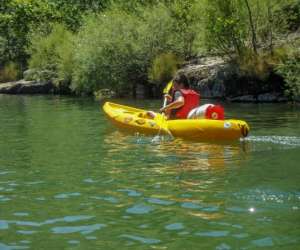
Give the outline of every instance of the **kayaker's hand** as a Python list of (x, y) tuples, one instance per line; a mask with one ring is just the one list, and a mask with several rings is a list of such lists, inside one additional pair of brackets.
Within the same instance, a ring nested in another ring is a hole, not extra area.
[(169, 103), (172, 99), (172, 96), (168, 94), (165, 94), (164, 96), (167, 100)]
[(166, 107), (164, 107), (160, 109), (160, 112), (163, 113), (167, 111)]

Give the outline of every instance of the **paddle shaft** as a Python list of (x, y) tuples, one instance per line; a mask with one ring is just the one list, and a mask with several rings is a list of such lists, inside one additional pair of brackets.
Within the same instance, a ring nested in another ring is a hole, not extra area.
[(167, 103), (167, 97), (164, 97), (163, 108), (166, 107)]

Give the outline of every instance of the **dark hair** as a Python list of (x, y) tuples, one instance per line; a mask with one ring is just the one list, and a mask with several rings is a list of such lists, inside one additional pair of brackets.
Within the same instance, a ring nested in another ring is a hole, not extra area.
[(173, 82), (173, 83), (182, 84), (183, 84), (184, 88), (188, 88), (190, 87), (187, 77), (183, 74), (178, 74), (174, 77)]

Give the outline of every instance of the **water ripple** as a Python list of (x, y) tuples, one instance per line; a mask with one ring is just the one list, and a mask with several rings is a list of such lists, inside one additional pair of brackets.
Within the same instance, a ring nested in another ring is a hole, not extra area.
[(107, 201), (111, 203), (119, 203), (119, 200), (117, 198), (110, 196), (92, 196), (90, 197), (91, 199), (102, 200)]
[(143, 204), (137, 204), (127, 209), (126, 212), (130, 214), (137, 214), (137, 215), (141, 214), (145, 214), (149, 213), (154, 210), (154, 208), (150, 206)]
[(126, 192), (128, 196), (135, 197), (141, 196), (142, 194), (141, 193), (134, 190), (128, 189), (118, 189), (119, 192)]
[(251, 241), (252, 244), (258, 247), (269, 247), (274, 246), (273, 241), (271, 237), (265, 237), (267, 238), (263, 238)]
[(3, 250), (16, 250), (23, 249), (27, 249), (30, 247), (26, 246), (22, 246), (12, 245), (8, 245), (1, 243), (0, 244), (0, 249)]
[(120, 237), (129, 239), (140, 242), (140, 243), (147, 244), (156, 244), (161, 242), (160, 240), (151, 238), (147, 238), (139, 236), (133, 235), (124, 234), (120, 236)]
[(212, 238), (220, 237), (224, 237), (229, 235), (229, 231), (208, 231), (206, 232), (199, 232), (195, 233), (195, 235), (203, 237), (214, 237)]
[(146, 200), (150, 203), (160, 205), (171, 205), (175, 203), (176, 202), (164, 200), (157, 198), (149, 198)]
[(54, 198), (59, 199), (66, 199), (72, 197), (80, 196), (82, 194), (78, 192), (73, 192), (71, 193), (62, 193), (54, 196)]
[(170, 224), (166, 226), (165, 227), (166, 230), (180, 230), (184, 229), (184, 225), (181, 223), (172, 223), (174, 224)]
[(87, 234), (93, 233), (93, 232), (101, 229), (107, 226), (104, 224), (94, 224), (94, 225), (76, 226), (67, 226), (55, 227), (51, 229), (52, 232), (56, 234), (66, 234), (75, 233), (79, 232), (84, 235)]

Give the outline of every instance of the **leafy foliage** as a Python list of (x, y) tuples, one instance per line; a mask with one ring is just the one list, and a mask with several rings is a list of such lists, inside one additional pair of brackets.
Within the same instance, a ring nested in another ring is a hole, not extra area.
[(289, 50), (290, 55), (286, 57), (284, 57), (280, 64), (277, 65), (276, 70), (285, 80), (286, 86), (286, 90), (285, 92), (286, 96), (293, 100), (300, 97), (300, 51), (299, 47), (300, 43), (299, 41), (297, 48), (290, 48), (290, 52)]
[(71, 81), (73, 66), (72, 67), (73, 60), (72, 33), (63, 26), (59, 24), (55, 24), (52, 29), (51, 33), (44, 35), (39, 33), (32, 37), (31, 41), (32, 43), (30, 48), (31, 58), (29, 62), (29, 67), (37, 72), (34, 75), (35, 80), (44, 81), (50, 80), (59, 85), (69, 84)]
[(244, 13), (239, 10), (239, 6), (237, 5), (237, 1), (233, 0), (212, 0), (207, 2), (207, 12), (206, 35), (206, 43), (209, 49), (216, 50), (226, 54), (230, 56), (234, 51), (237, 55), (241, 56), (244, 51), (245, 47), (245, 42), (247, 34), (247, 28), (245, 22), (241, 21), (244, 19)]
[(163, 53), (165, 54), (158, 55), (154, 60), (149, 71), (149, 77), (150, 81), (156, 83), (160, 84), (164, 84), (172, 79), (178, 69), (180, 65), (181, 61), (178, 57), (173, 54), (169, 53)]
[(72, 87), (78, 92), (91, 92), (100, 88), (111, 87), (118, 91), (133, 89), (137, 83), (142, 83), (146, 84), (148, 81), (148, 71), (153, 61), (157, 56), (167, 52), (179, 56), (185, 54), (182, 34), (176, 31), (176, 23), (168, 7), (162, 3), (155, 6), (145, 7), (135, 10), (140, 14), (130, 13), (121, 9), (113, 9), (96, 16), (93, 15), (86, 19), (86, 23), (80, 31), (77, 37), (75, 52), (76, 69), (74, 70), (74, 74)]
[(10, 75), (12, 79), (19, 76), (18, 70), (25, 71), (29, 62), (30, 73), (26, 77), (42, 80), (50, 80), (62, 87), (70, 86), (76, 93), (91, 93), (103, 88), (110, 88), (118, 92), (133, 91), (138, 83), (145, 84), (160, 83), (169, 79), (181, 58), (187, 60), (203, 54), (220, 54), (236, 62), (242, 74), (264, 81), (279, 63), (278, 72), (289, 82), (288, 66), (298, 65), (296, 59), (283, 50), (278, 49), (278, 44), (290, 32), (299, 29), (300, 3), (296, 0), (164, 0), (134, 0), (130, 1), (114, 0), (2, 0), (0, 7), (0, 70), (2, 75)]
[(3, 68), (1, 69), (0, 70), (0, 83), (3, 82), (15, 81), (19, 77), (20, 71), (17, 64), (10, 62), (6, 64), (5, 64)]

